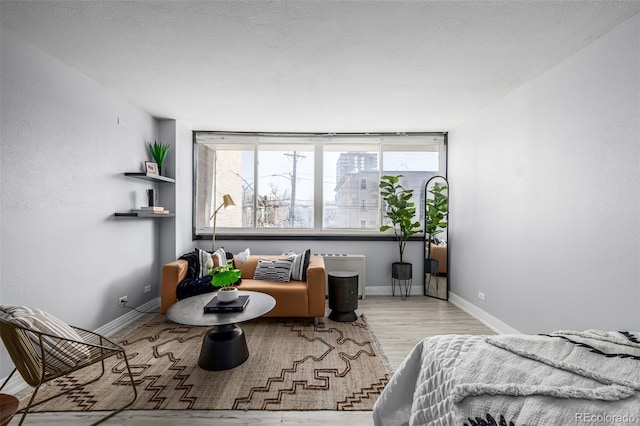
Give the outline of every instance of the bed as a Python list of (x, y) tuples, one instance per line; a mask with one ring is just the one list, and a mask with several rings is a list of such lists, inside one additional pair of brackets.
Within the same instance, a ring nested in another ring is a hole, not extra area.
[(581, 331), (557, 331), (549, 334), (484, 336), (446, 335), (426, 338), (416, 345), (395, 373), (375, 404), (373, 411), (374, 424), (378, 426), (416, 425), (455, 426), (497, 425), (501, 426), (598, 424), (603, 425), (640, 424), (640, 332), (606, 332), (598, 330)]

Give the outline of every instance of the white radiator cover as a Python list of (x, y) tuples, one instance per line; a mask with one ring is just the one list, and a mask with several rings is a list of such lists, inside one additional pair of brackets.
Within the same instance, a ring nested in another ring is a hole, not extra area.
[[(346, 271), (358, 273), (358, 296), (363, 299), (365, 298), (366, 270), (366, 256), (361, 254), (326, 253), (314, 253), (314, 255), (318, 255), (323, 257), (327, 274), (332, 271)], [(328, 294), (328, 279), (327, 282), (327, 287), (326, 294)]]

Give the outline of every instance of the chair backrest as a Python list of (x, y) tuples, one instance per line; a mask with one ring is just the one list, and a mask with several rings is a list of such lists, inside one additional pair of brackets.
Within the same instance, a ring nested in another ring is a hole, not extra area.
[[(44, 372), (44, 365), (41, 354), (35, 348), (27, 333), (33, 333), (0, 317), (0, 332), (2, 340), (17, 370), (25, 381), (32, 386), (37, 386), (43, 382)], [(32, 332), (38, 334), (37, 330)]]

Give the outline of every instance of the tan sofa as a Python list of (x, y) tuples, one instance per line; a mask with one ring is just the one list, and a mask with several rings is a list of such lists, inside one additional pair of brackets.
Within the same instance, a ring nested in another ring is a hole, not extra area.
[[(291, 281), (286, 283), (253, 279), (257, 264), (260, 257), (276, 258), (279, 256), (265, 256), (251, 255), (249, 260), (240, 266), (242, 281), (237, 289), (262, 292), (270, 295), (276, 299), (276, 307), (264, 316), (277, 317), (305, 317), (314, 318), (314, 324), (325, 315), (325, 290), (326, 274), (323, 256), (310, 256), (309, 265), (307, 271), (307, 281)], [(177, 302), (176, 293), (177, 286), (186, 276), (188, 264), (186, 260), (177, 260), (164, 265), (162, 269), (161, 313), (165, 314), (168, 308)], [(240, 264), (236, 260), (236, 265)]]

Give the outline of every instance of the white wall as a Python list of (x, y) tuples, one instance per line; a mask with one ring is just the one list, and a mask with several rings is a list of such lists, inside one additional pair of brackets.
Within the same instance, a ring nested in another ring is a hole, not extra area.
[(195, 244), (192, 240), (192, 169), (192, 151), (193, 141), (191, 129), (172, 119), (163, 119), (159, 121), (159, 137), (162, 142), (171, 144), (164, 167), (167, 176), (175, 178), (176, 184), (159, 184), (160, 197), (163, 205), (176, 214), (175, 220), (163, 220), (159, 222), (159, 239), (158, 257), (160, 265), (173, 261), (182, 254), (192, 250)]
[(185, 127), (184, 123), (176, 122), (176, 148), (175, 167), (176, 214), (175, 233), (176, 237), (175, 246), (175, 258), (191, 250), (195, 247), (195, 243), (192, 239), (192, 210), (193, 152), (193, 142), (192, 129)]
[[(124, 177), (123, 172), (140, 170), (141, 162), (148, 159), (145, 141), (157, 139), (157, 122), (150, 115), (127, 103), (58, 61), (16, 38), (14, 34), (3, 29), (1, 36), (1, 161), (0, 304), (23, 304), (39, 307), (75, 325), (94, 330), (129, 311), (117, 306), (117, 297), (127, 294), (132, 306), (138, 306), (158, 296), (159, 264), (156, 257), (157, 227), (153, 220), (115, 219), (112, 214), (146, 204), (145, 190), (151, 186), (148, 182)], [(2, 347), (0, 377), (8, 373), (10, 366)], [(152, 292), (144, 295), (143, 287), (152, 284)]]
[[(451, 190), (451, 291), (522, 332), (537, 332), (561, 329), (599, 328), (609, 330), (640, 329), (640, 15), (632, 18), (553, 68), (518, 89), (449, 133), (449, 178)], [(487, 294), (485, 303), (477, 299), (478, 290)]]

